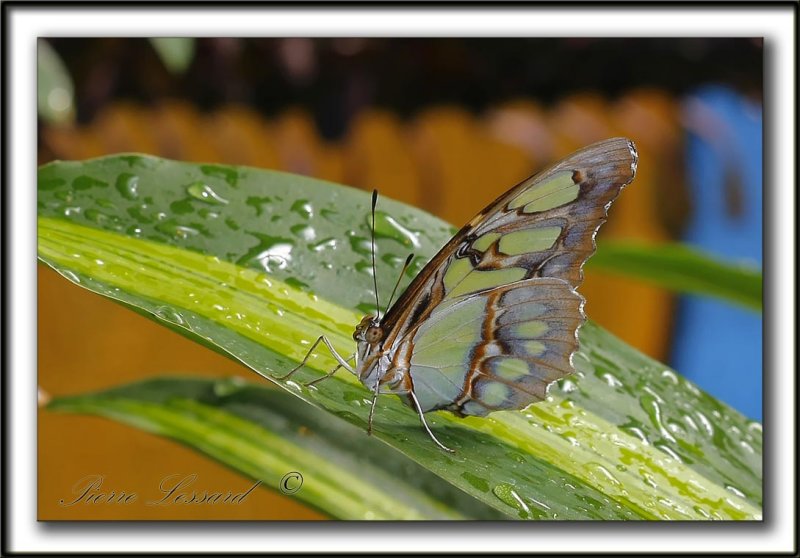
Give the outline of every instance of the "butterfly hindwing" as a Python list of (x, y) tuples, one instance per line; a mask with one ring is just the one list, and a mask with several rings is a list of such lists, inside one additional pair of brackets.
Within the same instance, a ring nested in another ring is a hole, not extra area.
[(413, 336), (410, 363), (410, 373), (416, 394), (424, 411), (444, 408), (464, 415), (484, 415), (494, 410), (520, 407), (544, 398), (547, 384), (572, 372), (570, 357), (579, 345), (575, 333), (584, 318), (581, 309), (583, 298), (561, 279), (543, 278), (524, 280), (462, 297), (437, 308)]

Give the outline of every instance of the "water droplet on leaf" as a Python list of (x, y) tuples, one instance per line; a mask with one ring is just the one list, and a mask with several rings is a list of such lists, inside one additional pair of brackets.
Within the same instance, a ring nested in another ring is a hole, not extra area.
[(515, 490), (513, 486), (507, 483), (501, 483), (493, 488), (492, 491), (499, 499), (509, 506), (517, 510), (519, 517), (525, 519), (529, 518), (531, 516), (530, 509), (527, 505)]
[(178, 311), (171, 307), (167, 306), (159, 306), (155, 311), (155, 315), (162, 320), (170, 322), (178, 325), (185, 326), (186, 322), (182, 315)]
[(138, 198), (138, 190), (139, 176), (129, 173), (122, 173), (116, 178), (115, 187), (122, 197), (128, 200), (134, 200)]
[(229, 203), (229, 201), (221, 196), (210, 186), (202, 182), (194, 182), (187, 187), (187, 192), (194, 198), (206, 203), (217, 205), (224, 205)]
[(316, 234), (314, 228), (307, 224), (296, 224), (298, 225), (293, 225), (290, 229), (291, 232), (297, 236), (308, 242), (315, 240)]
[(309, 201), (305, 199), (301, 199), (294, 202), (289, 210), (295, 213), (306, 219), (312, 218), (313, 214), (313, 209)]
[[(418, 248), (420, 245), (418, 235), (406, 228), (393, 217), (384, 211), (375, 211), (375, 233), (376, 237), (390, 238), (410, 248)], [(371, 226), (371, 215), (368, 215), (368, 226)]]

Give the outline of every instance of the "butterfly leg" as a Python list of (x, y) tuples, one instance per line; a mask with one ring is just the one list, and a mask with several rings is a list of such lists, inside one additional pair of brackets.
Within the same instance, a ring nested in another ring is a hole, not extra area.
[(377, 399), (379, 394), (380, 386), (380, 382), (376, 382), (370, 410), (368, 418), (368, 425), (367, 434), (371, 436), (372, 430), (373, 418), (376, 406)]
[[(333, 376), (339, 369), (343, 367), (340, 363), (335, 368), (328, 373), (326, 375), (311, 381), (305, 384), (308, 387), (316, 384)], [(355, 352), (346, 359), (347, 363), (355, 358)]]
[(339, 365), (355, 375), (356, 373), (354, 369), (343, 359), (333, 347), (327, 338), (323, 335), (318, 338), (311, 347), (299, 365), (283, 376), (275, 378), (276, 380), (281, 381), (288, 380), (291, 376), (305, 365), (313, 351), (318, 346), (320, 342), (323, 342), (334, 358), (338, 361)]
[(435, 442), (437, 446), (446, 451), (451, 453), (455, 453), (455, 450), (449, 448), (443, 445), (434, 435), (428, 425), (426, 421), (416, 396), (413, 391), (408, 391), (408, 394), (411, 398), (418, 413), (422, 423), (424, 427), (431, 439)]

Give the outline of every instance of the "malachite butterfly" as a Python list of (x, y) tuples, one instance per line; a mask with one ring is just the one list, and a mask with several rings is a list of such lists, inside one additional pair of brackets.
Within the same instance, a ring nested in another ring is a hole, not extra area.
[[(576, 290), (583, 280), (582, 266), (595, 250), (595, 236), (616, 196), (635, 177), (638, 155), (632, 140), (615, 137), (583, 148), (546, 170), (523, 181), (490, 204), (458, 232), (419, 273), (396, 302), (383, 314), (365, 316), (355, 329), (356, 352), (347, 359), (340, 356), (324, 336), (317, 339), (302, 362), (286, 378), (303, 366), (319, 343), (325, 343), (340, 365), (313, 383), (332, 376), (341, 366), (354, 374), (373, 394), (368, 428), (370, 432), (378, 394), (395, 394), (416, 410), (426, 431), (440, 448), (451, 451), (434, 437), (423, 414), (435, 410), (447, 410), (459, 416), (482, 416), (497, 410), (521, 409), (545, 398), (550, 383), (573, 372), (572, 357), (578, 348), (578, 330), (584, 322), (583, 298)], [(373, 220), (376, 197), (373, 193)]]

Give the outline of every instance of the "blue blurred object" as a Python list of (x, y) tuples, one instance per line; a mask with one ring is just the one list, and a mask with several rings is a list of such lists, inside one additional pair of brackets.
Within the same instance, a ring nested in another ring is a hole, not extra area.
[[(684, 239), (687, 243), (732, 262), (741, 261), (762, 267), (762, 118), (761, 105), (728, 88), (710, 85), (701, 89), (687, 99), (685, 112), (689, 135), (687, 139), (687, 166), (692, 214)], [(732, 406), (747, 416), (760, 421), (762, 417), (762, 318), (758, 313), (708, 298), (686, 296), (681, 299), (678, 309), (672, 359), (674, 367), (709, 393)]]

